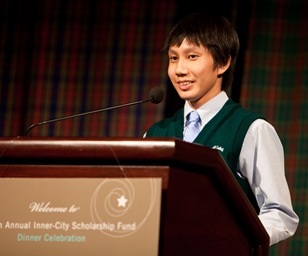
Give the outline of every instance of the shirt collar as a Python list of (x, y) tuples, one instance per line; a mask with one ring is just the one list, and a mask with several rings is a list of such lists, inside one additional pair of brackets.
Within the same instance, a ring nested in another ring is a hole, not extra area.
[[(209, 101), (207, 102), (197, 109), (197, 111), (201, 119), (201, 130), (204, 126), (208, 122), (216, 115), (226, 102), (229, 99), (225, 91), (221, 91), (220, 93)], [(190, 112), (194, 110), (189, 104), (186, 100), (184, 106), (184, 126), (186, 119), (186, 115)]]

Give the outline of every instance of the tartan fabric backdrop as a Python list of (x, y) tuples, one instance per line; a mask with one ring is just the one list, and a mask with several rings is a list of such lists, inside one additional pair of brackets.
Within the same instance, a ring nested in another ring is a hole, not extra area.
[[(89, 1), (79, 0), (11, 1), (1, 1), (0, 14), (0, 136), (11, 136), (22, 135), (26, 127), (32, 123), (147, 98), (150, 88), (157, 86), (167, 88), (167, 59), (161, 51), (162, 44), (179, 11), (186, 12), (177, 8), (176, 0), (143, 1), (139, 0)], [(261, 113), (275, 126), (284, 144), (286, 155), (286, 170), (295, 209), (301, 218), (299, 229), (294, 237), (271, 248), (271, 255), (308, 255), (308, 172), (307, 149), (308, 145), (307, 104), (308, 73), (307, 52), (308, 41), (307, 37), (308, 17), (306, 0), (253, 0), (251, 4), (251, 10), (247, 49), (244, 60), (244, 72), (239, 101), (246, 107)], [(157, 105), (146, 103), (137, 106), (115, 110), (35, 128), (30, 132), (29, 136), (141, 136), (150, 124), (164, 116), (164, 103)], [(240, 9), (240, 1), (234, 1)], [(189, 5), (197, 5), (192, 0)]]
[(253, 5), (249, 33), (248, 48), (246, 52), (243, 81), (241, 93), (241, 103), (248, 108), (263, 114), (276, 128), (284, 146), (286, 161), (286, 174), (292, 196), (294, 207), (300, 218), (300, 225), (294, 237), (271, 248), (271, 255), (308, 255), (308, 136), (308, 29), (308, 6), (307, 1), (278, 0), (278, 1), (254, 0)]
[[(19, 1), (18, 5), (13, 1), (8, 1), (4, 7), (5, 13), (1, 16), (3, 27), (1, 45), (1, 123), (0, 127), (2, 135), (21, 135), (25, 128), (32, 123), (102, 108), (147, 98), (150, 88), (158, 86), (164, 87), (167, 83), (167, 57), (161, 51), (165, 38), (171, 27), (174, 10), (174, 1), (142, 1), (138, 0), (128, 1), (94, 1), (72, 0), (66, 1), (49, 0), (45, 1)], [(132, 107), (119, 109), (50, 125), (33, 129), (29, 135), (70, 136), (142, 136), (150, 124), (162, 117), (164, 103), (156, 105), (149, 103)]]

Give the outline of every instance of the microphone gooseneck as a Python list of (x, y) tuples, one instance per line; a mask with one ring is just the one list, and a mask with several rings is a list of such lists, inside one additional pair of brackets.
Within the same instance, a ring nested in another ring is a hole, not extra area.
[(162, 101), (164, 97), (164, 92), (162, 88), (158, 87), (155, 87), (150, 90), (149, 95), (150, 98), (143, 100), (133, 102), (114, 106), (91, 111), (77, 114), (58, 118), (39, 122), (31, 125), (25, 130), (24, 134), (26, 137), (30, 130), (31, 130), (35, 127), (64, 120), (69, 119), (80, 117), (87, 115), (93, 114), (106, 111), (124, 107), (126, 107), (143, 103), (151, 101), (152, 103), (156, 104), (162, 102)]

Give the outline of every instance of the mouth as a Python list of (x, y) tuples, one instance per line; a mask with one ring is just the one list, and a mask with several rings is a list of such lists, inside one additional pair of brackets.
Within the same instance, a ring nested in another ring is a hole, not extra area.
[(177, 83), (180, 89), (183, 90), (188, 90), (191, 86), (193, 83), (192, 81), (178, 81)]

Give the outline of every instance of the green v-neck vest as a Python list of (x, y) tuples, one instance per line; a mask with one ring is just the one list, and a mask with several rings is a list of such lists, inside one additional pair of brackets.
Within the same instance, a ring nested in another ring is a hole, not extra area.
[[(247, 181), (243, 176), (238, 174), (238, 161), (244, 138), (251, 123), (257, 119), (263, 118), (259, 114), (247, 110), (243, 108), (238, 104), (229, 99), (222, 108), (203, 128), (193, 142), (202, 145), (219, 150), (219, 151), (250, 201), (257, 212), (259, 210), (253, 193)], [(184, 109), (180, 108), (172, 117), (163, 119), (163, 120), (152, 125), (147, 132), (146, 137), (172, 137), (182, 139), (183, 137), (183, 131)]]

